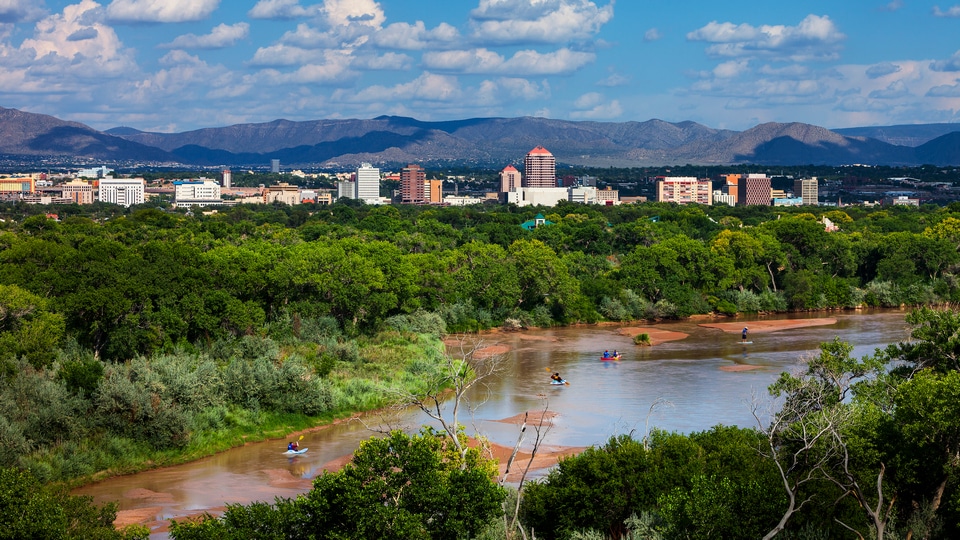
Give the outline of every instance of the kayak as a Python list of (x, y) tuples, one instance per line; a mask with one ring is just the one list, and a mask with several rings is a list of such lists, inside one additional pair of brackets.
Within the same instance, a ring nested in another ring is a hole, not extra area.
[(298, 455), (307, 452), (308, 448), (302, 448), (304, 449), (296, 450), (287, 450), (283, 453), (286, 455)]
[(566, 380), (556, 381), (557, 380), (552, 380), (550, 384), (553, 385), (557, 386), (561, 386), (569, 384)]
[(621, 359), (622, 355), (616, 355), (618, 356), (613, 356), (604, 358), (601, 355), (600, 360), (603, 361), (616, 361)]

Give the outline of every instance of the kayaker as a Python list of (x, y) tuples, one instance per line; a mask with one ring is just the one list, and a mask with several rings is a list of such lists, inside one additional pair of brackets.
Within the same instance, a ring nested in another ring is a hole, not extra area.
[(555, 372), (551, 377), (552, 380), (555, 381), (559, 383), (563, 383), (564, 381), (562, 377), (561, 378), (558, 372)]
[(299, 447), (299, 445), (297, 441), (293, 441), (293, 442), (288, 443), (288, 451), (298, 451)]
[(603, 354), (603, 358), (610, 358), (610, 354), (608, 350), (605, 350)]
[(618, 351), (616, 350), (615, 349), (612, 355), (612, 358), (616, 358), (620, 356)]

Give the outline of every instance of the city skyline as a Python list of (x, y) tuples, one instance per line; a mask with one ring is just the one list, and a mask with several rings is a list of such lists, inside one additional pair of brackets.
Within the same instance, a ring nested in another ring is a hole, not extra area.
[(672, 122), (691, 120), (711, 127), (742, 130), (764, 122), (805, 122), (830, 128), (960, 121), (960, 4), (906, 0), (854, 0), (844, 3), (814, 0), (796, 5), (750, 1), (715, 3), (695, 0), (678, 9), (671, 5), (609, 0), (473, 0), (466, 2), (378, 0), (250, 0), (230, 3), (219, 0), (6, 0), (0, 6), (0, 106), (51, 115), (105, 129), (118, 126), (165, 132), (284, 119), (371, 118), (388, 113), (431, 121), (497, 116), (540, 116), (567, 120), (642, 121), (656, 118)]

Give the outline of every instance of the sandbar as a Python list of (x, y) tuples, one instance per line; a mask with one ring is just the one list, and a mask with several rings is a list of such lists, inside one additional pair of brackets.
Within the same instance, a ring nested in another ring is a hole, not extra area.
[(743, 322), (707, 323), (702, 323), (697, 326), (708, 328), (714, 328), (728, 333), (739, 334), (743, 327), (747, 327), (750, 333), (765, 333), (800, 328), (831, 325), (836, 323), (838, 319), (832, 318), (812, 318), (810, 319), (759, 320)]
[(631, 337), (644, 333), (648, 334), (650, 338), (650, 344), (655, 345), (666, 342), (681, 340), (687, 338), (689, 334), (652, 327), (626, 327), (618, 330), (619, 334)]

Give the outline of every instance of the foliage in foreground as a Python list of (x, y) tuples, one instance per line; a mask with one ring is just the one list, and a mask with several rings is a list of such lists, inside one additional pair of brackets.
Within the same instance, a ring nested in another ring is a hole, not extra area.
[(474, 538), (501, 509), (506, 492), (495, 483), (496, 464), (482, 457), (478, 449), (473, 449), (462, 459), (443, 434), (426, 429), (414, 437), (395, 430), (387, 438), (373, 438), (361, 444), (351, 463), (336, 473), (326, 472), (315, 480), (312, 491), (295, 499), (278, 499), (275, 504), (231, 505), (221, 518), (207, 516), (197, 521), (174, 522), (170, 533), (176, 540), (198, 540), (232, 538), (305, 538), (328, 539), (367, 538), (404, 540)]
[(113, 523), (116, 518), (116, 506), (112, 503), (102, 506), (93, 505), (90, 497), (71, 496), (62, 488), (43, 485), (28, 471), (21, 471), (8, 468), (0, 468), (0, 540), (19, 540), (31, 538), (43, 538), (71, 540), (144, 540), (148, 537), (148, 530), (144, 527), (133, 526), (121, 531), (115, 530)]

